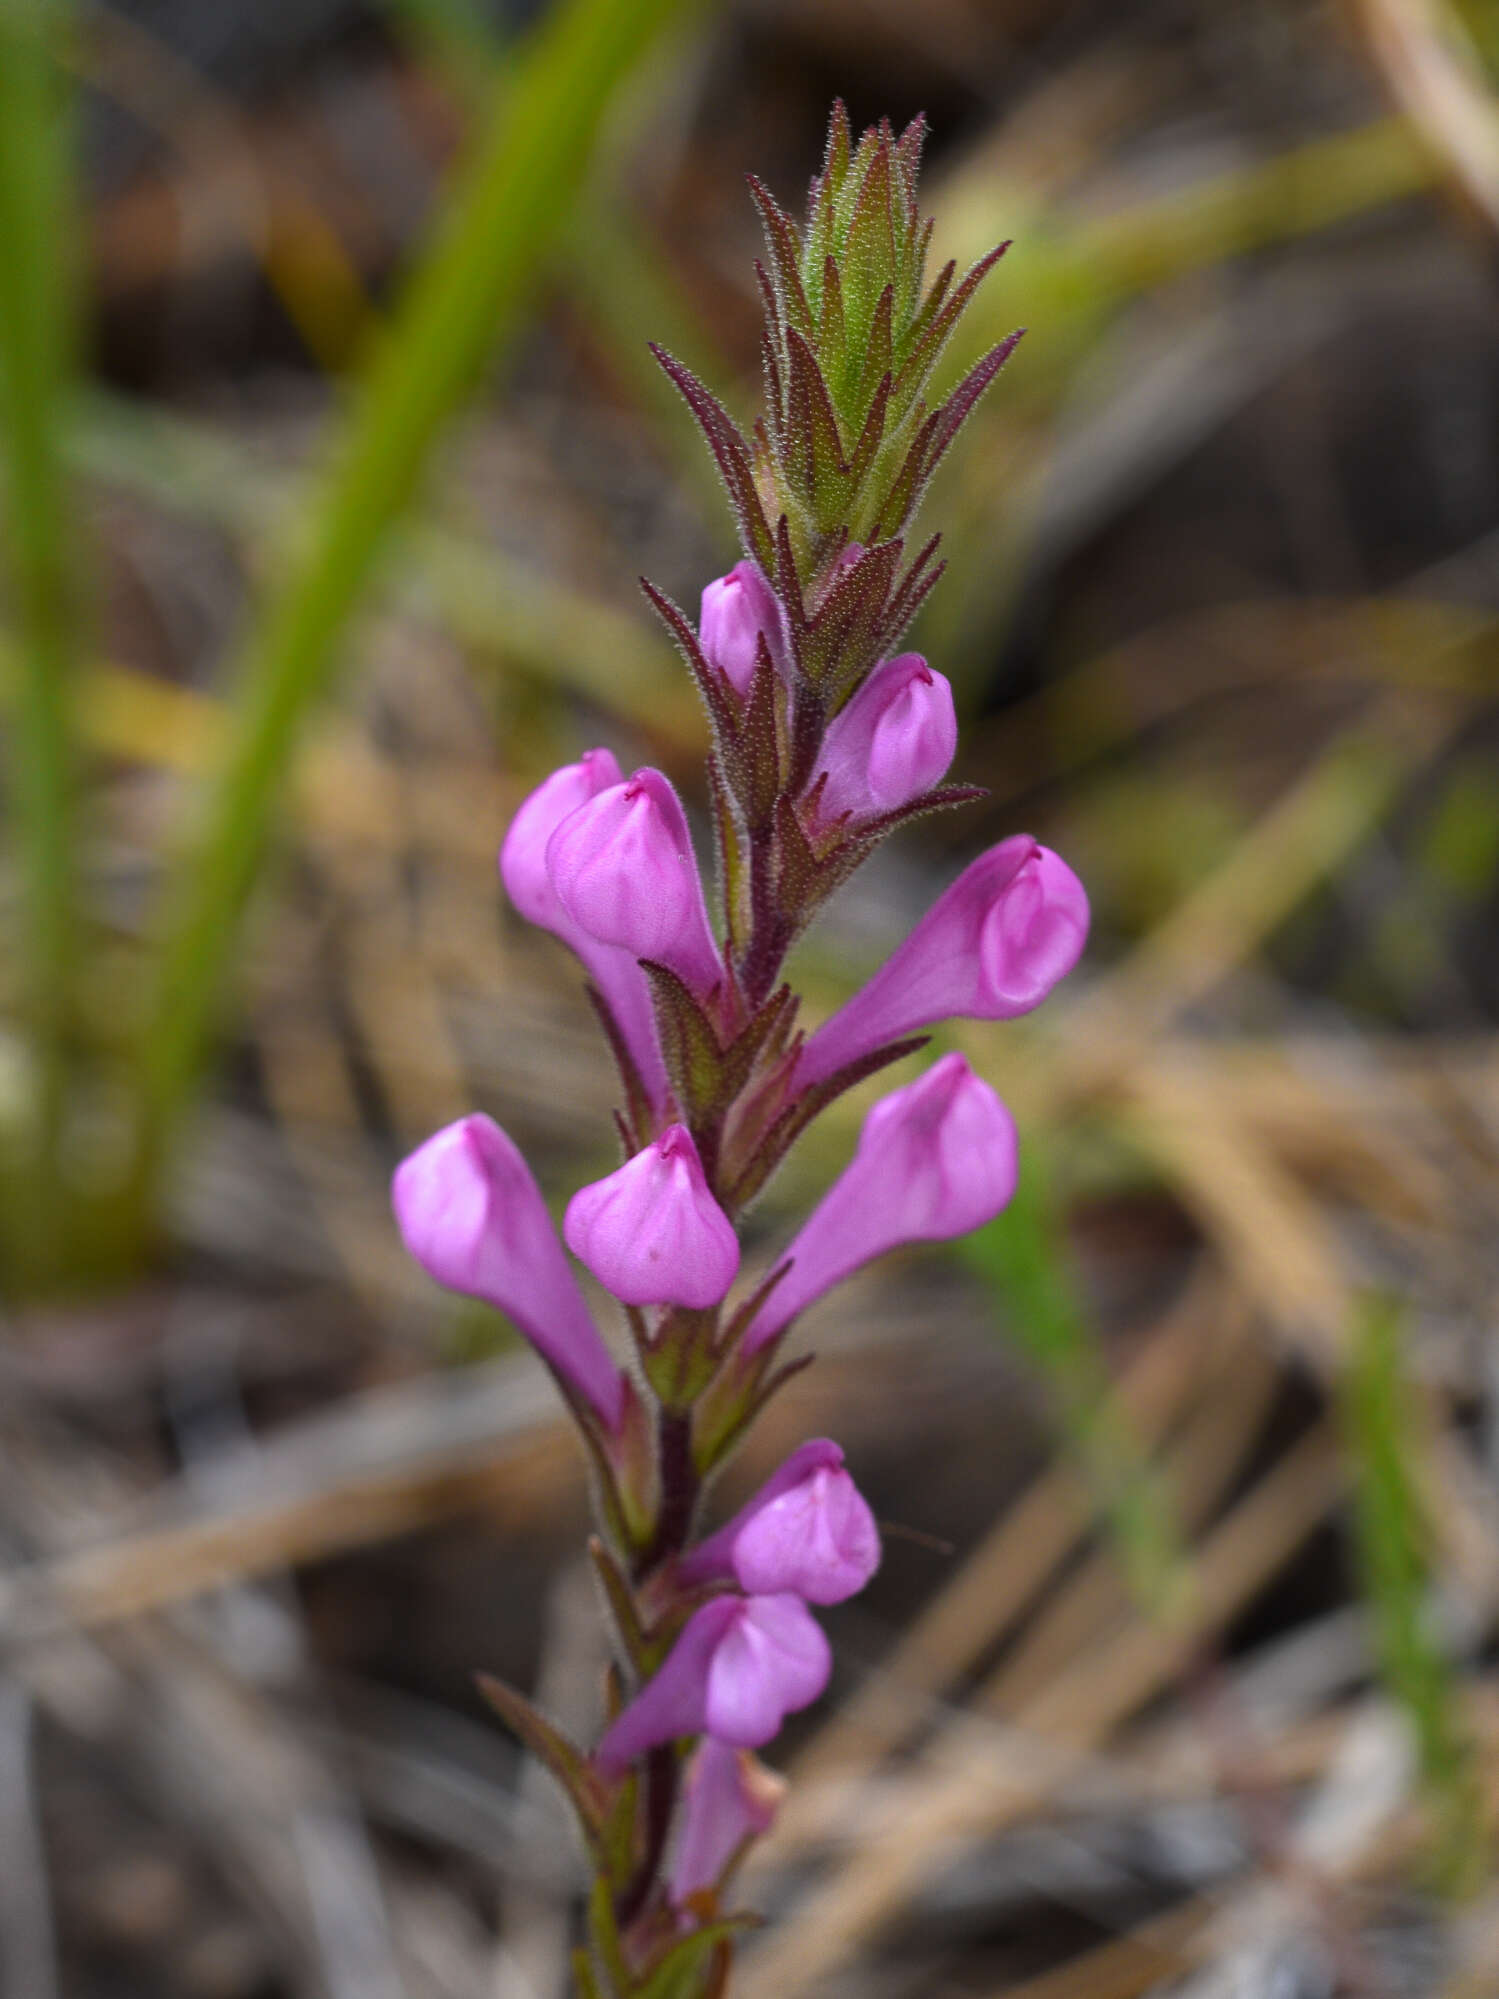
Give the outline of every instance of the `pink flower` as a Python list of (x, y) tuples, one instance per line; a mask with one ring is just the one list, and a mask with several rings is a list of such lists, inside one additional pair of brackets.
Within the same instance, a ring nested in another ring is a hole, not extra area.
[(874, 1518), (845, 1468), (842, 1450), (829, 1439), (816, 1439), (800, 1447), (725, 1526), (694, 1548), (678, 1566), (679, 1579), (689, 1586), (731, 1576), (748, 1595), (791, 1592), (812, 1603), (827, 1605), (843, 1601), (863, 1588), (880, 1564), (881, 1546)]
[(724, 675), (740, 696), (747, 695), (758, 658), (758, 638), (763, 635), (773, 663), (783, 657), (780, 602), (756, 564), (743, 559), (726, 575), (710, 583), (702, 592), (699, 640), (705, 658)]
[(880, 1100), (867, 1115), (854, 1158), (811, 1215), (790, 1247), (791, 1268), (772, 1291), (744, 1336), (742, 1351), (747, 1358), (771, 1340), (805, 1307), (870, 1260), (906, 1243), (955, 1238), (992, 1219), (1010, 1200), (1016, 1181), (1016, 1144), (1013, 1120), (991, 1087), (975, 1075), (960, 1054), (943, 1057), (920, 1079)]
[(748, 1750), (736, 1749), (710, 1736), (703, 1738), (688, 1767), (684, 1783), (683, 1814), (668, 1888), (673, 1905), (681, 1909), (696, 1895), (717, 1893), (745, 1843), (770, 1829), (786, 1787), (785, 1780), (761, 1764)]
[(606, 748), (588, 750), (579, 762), (556, 770), (525, 801), (514, 816), (499, 853), (501, 879), (513, 905), (528, 921), (556, 936), (575, 953), (604, 1000), (653, 1104), (659, 1109), (666, 1103), (667, 1090), (648, 981), (631, 954), (594, 938), (568, 914), (554, 888), (546, 864), (546, 847), (557, 826), (591, 798), (622, 781), (616, 760)]
[(1062, 860), (1024, 834), (1000, 843), (973, 862), (946, 891), (870, 982), (808, 1040), (797, 1069), (797, 1082), (811, 1084), (880, 1047), (935, 1022), (954, 1017), (1006, 1020), (1032, 1010), (1076, 963), (1088, 934), (1089, 910), (1083, 886)]
[(719, 1302), (732, 1284), (739, 1265), (739, 1246), (734, 1229), (708, 1189), (694, 1141), (685, 1126), (672, 1125), (613, 1174), (575, 1193), (565, 1214), (564, 1235), (569, 1247), (615, 1297), (634, 1306), (671, 1304), (703, 1309)]
[(825, 825), (847, 813), (859, 820), (898, 808), (940, 782), (950, 767), (957, 745), (957, 724), (950, 683), (917, 653), (903, 653), (878, 665), (827, 728), (814, 779), (825, 777), (817, 808), (819, 822)]
[(662, 1666), (609, 1727), (595, 1755), (605, 1773), (621, 1772), (652, 1747), (705, 1732), (732, 1747), (757, 1748), (773, 1738), (786, 1714), (804, 1708), (821, 1695), (831, 1673), (831, 1653), (825, 1636), (798, 1596), (716, 1597), (692, 1614)]
[(673, 787), (660, 772), (645, 767), (628, 780), (598, 792), (559, 824), (547, 844), (546, 864), (563, 909), (590, 937), (625, 950), (634, 958), (660, 962), (676, 972), (696, 995), (705, 998), (722, 979), (722, 966), (709, 923), (685, 815)]
[(407, 1249), (441, 1286), (487, 1302), (508, 1315), (565, 1384), (592, 1407), (610, 1430), (618, 1427), (624, 1408), (624, 1381), (591, 1318), (549, 1218), (541, 1193), (521, 1154), (504, 1131), (485, 1115), (470, 1115), (436, 1133), (396, 1168), (392, 1188), (393, 1207)]

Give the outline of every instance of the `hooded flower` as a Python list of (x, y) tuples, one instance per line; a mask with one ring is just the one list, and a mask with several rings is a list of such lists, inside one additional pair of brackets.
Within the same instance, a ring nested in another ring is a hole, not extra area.
[(948, 889), (874, 977), (808, 1041), (797, 1068), (798, 1083), (811, 1084), (880, 1047), (936, 1022), (951, 1018), (1008, 1019), (1031, 1011), (1074, 966), (1086, 940), (1090, 912), (1082, 884), (1061, 859), (1024, 834), (1000, 843), (973, 862)]
[(501, 879), (514, 907), (530, 922), (556, 936), (574, 952), (604, 1000), (652, 1103), (659, 1109), (666, 1103), (667, 1089), (647, 979), (630, 953), (596, 939), (569, 915), (557, 894), (546, 865), (547, 844), (557, 827), (584, 803), (622, 781), (617, 762), (606, 748), (588, 750), (578, 763), (559, 768), (525, 800), (513, 819), (499, 853)]
[(703, 1739), (689, 1764), (684, 1785), (682, 1818), (671, 1872), (669, 1892), (674, 1907), (684, 1908), (693, 1897), (720, 1891), (726, 1873), (747, 1841), (770, 1830), (786, 1787), (785, 1780), (761, 1764), (748, 1750), (734, 1748), (709, 1736)]
[(556, 1235), (535, 1179), (509, 1136), (490, 1119), (476, 1113), (437, 1132), (396, 1168), (392, 1188), (393, 1207), (406, 1247), (429, 1274), (444, 1287), (488, 1303), (507, 1314), (565, 1384), (594, 1409), (608, 1428), (618, 1428), (624, 1408), (624, 1381), (592, 1319)]
[(827, 1639), (798, 1596), (779, 1594), (755, 1597), (716, 1597), (693, 1613), (660, 1669), (613, 1722), (596, 1752), (596, 1761), (607, 1774), (620, 1773), (653, 1747), (705, 1732), (731, 1747), (758, 1748), (774, 1738), (785, 1715), (807, 1706), (823, 1692), (832, 1668)]
[(567, 1245), (615, 1297), (632, 1306), (670, 1304), (704, 1309), (721, 1301), (739, 1269), (739, 1248), (734, 1229), (708, 1189), (694, 1141), (685, 1126), (672, 1125), (616, 1172), (576, 1193), (563, 1221)]
[(546, 865), (561, 906), (583, 931), (600, 942), (670, 967), (698, 997), (706, 997), (722, 978), (722, 966), (709, 923), (685, 815), (673, 787), (660, 772), (647, 768), (593, 796), (559, 824), (546, 846)]
[(974, 1074), (961, 1054), (949, 1054), (916, 1081), (878, 1101), (866, 1118), (855, 1155), (804, 1225), (789, 1249), (790, 1269), (772, 1291), (745, 1333), (741, 1352), (748, 1358), (775, 1337), (800, 1311), (866, 1263), (900, 1245), (958, 1237), (992, 1219), (1009, 1201), (1016, 1183), (1016, 1144), (1013, 1120), (991, 1087)]
[(880, 1564), (880, 1538), (872, 1514), (844, 1466), (843, 1452), (832, 1440), (816, 1439), (800, 1447), (725, 1526), (693, 1549), (678, 1566), (678, 1577), (689, 1586), (730, 1577), (748, 1594), (794, 1593), (810, 1603), (828, 1605), (843, 1601), (863, 1588)]

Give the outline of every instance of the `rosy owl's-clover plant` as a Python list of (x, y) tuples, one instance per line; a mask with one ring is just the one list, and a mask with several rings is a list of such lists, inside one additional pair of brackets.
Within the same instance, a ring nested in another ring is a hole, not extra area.
[(742, 1216), (801, 1133), (840, 1093), (925, 1044), (920, 1030), (950, 1017), (1009, 1018), (1035, 1007), (1079, 957), (1089, 922), (1084, 890), (1063, 862), (1023, 834), (972, 862), (863, 990), (809, 1038), (781, 969), (794, 940), (880, 841), (912, 818), (980, 795), (943, 782), (957, 743), (951, 691), (943, 676), (899, 643), (941, 570), (935, 536), (912, 549), (909, 530), (935, 466), (1019, 338), (1003, 341), (933, 406), (925, 391), (958, 317), (1003, 245), (958, 280), (950, 263), (926, 284), (928, 236), (914, 199), (924, 124), (852, 135), (839, 105), (800, 230), (752, 179), (770, 254), (762, 268), (766, 406), (749, 439), (680, 362), (660, 354), (713, 450), (739, 526), (744, 560), (704, 590), (699, 625), (647, 583), (708, 710), (718, 928), (710, 917), (680, 800), (658, 771), (623, 774), (605, 749), (555, 773), (521, 807), (501, 848), (501, 875), (513, 904), (577, 955), (621, 1074), (623, 1165), (571, 1199), (565, 1244), (622, 1305), (636, 1366), (620, 1369), (593, 1320), (531, 1175), (505, 1133), (478, 1115), (436, 1134), (397, 1170), (393, 1201), (407, 1246), (439, 1282), (506, 1310), (554, 1373), (594, 1466), (599, 1534), (591, 1545), (615, 1644), (604, 1729), (591, 1751), (566, 1740), (518, 1694), (486, 1683), (492, 1700), (567, 1791), (596, 1877), (575, 1970), (582, 1994), (707, 1999), (726, 1990), (737, 1919), (727, 1898), (733, 1868), (773, 1816), (778, 1784), (752, 1756), (827, 1686), (831, 1653), (811, 1610), (859, 1590), (879, 1564), (879, 1533), (836, 1443), (806, 1443), (725, 1526), (699, 1537), (706, 1488), (791, 1371), (781, 1352), (796, 1316), (857, 1268), (900, 1244), (957, 1237), (993, 1218), (1014, 1192), (1016, 1136), (1005, 1106), (959, 1055), (949, 1055), (869, 1111), (855, 1154), (760, 1286), (734, 1298)]

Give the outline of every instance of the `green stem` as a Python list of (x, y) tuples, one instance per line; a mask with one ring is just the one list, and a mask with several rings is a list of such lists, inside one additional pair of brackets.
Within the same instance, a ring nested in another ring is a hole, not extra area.
[(396, 520), (416, 492), (436, 440), (485, 360), (504, 348), (521, 323), (537, 274), (585, 171), (596, 132), (620, 84), (665, 27), (684, 11), (685, 0), (567, 0), (544, 21), (522, 59), (495, 88), (496, 110), (429, 250), (356, 389), (343, 443), (331, 467), (302, 560), (249, 637), (242, 665), (239, 707), (229, 755), (210, 790), (201, 831), (173, 883), (156, 985), (140, 1055), (142, 1197), (152, 1193), (169, 1142), (205, 1067), (242, 918), (271, 833), (274, 811), (302, 723), (329, 680), (347, 627)]
[(62, 433), (76, 348), (74, 269), (69, 249), (78, 239), (71, 212), (71, 123), (51, 55), (64, 12), (55, 0), (0, 0), (0, 452), (3, 456), (10, 585), (19, 637), (20, 691), (11, 781), (25, 884), (27, 982), (38, 1086), (24, 1175), (27, 1261), (42, 1269), (52, 1261), (64, 1215), (58, 1180), (77, 946), (72, 689), (78, 644), (75, 523), (67, 498)]

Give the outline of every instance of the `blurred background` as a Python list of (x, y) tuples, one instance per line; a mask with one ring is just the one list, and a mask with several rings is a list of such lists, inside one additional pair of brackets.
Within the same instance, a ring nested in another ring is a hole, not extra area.
[[(558, 1200), (612, 1164), (609, 1066), (565, 954), (501, 908), (493, 855), (514, 806), (550, 767), (601, 741), (701, 797), (702, 725), (687, 681), (635, 588), (642, 571), (687, 605), (735, 553), (706, 454), (644, 344), (659, 339), (744, 413), (758, 392), (751, 169), (797, 214), (836, 93), (859, 123), (927, 111), (939, 256), (1015, 242), (965, 323), (955, 366), (1019, 323), (1030, 331), (929, 498), (951, 567), (914, 637), (959, 691), (962, 777), (990, 799), (903, 835), (849, 889), (798, 960), (812, 1013), (834, 1006), (973, 851), (1023, 827), (1062, 851), (1089, 884), (1096, 924), (1086, 963), (1035, 1020), (949, 1033), (1015, 1108), (1027, 1160), (1016, 1208), (963, 1249), (892, 1261), (807, 1317), (819, 1361), (779, 1399), (734, 1476), (745, 1485), (807, 1434), (836, 1433), (888, 1533), (876, 1584), (833, 1616), (834, 1689), (778, 1746), (795, 1788), (744, 1894), (771, 1919), (742, 1950), (743, 1997), (1375, 1999), (1499, 1994), (1499, 1907), (1487, 1854), (1499, 1797), (1499, 1347), (1499, 11), (1487, 0), (550, 0), (121, 0), (89, 5), (0, 3), (0, 718), (5, 739), (0, 907), (0, 1991), (22, 1999), (559, 1999), (581, 1874), (559, 1806), (477, 1698), (474, 1669), (506, 1675), (582, 1734), (594, 1726), (601, 1668), (580, 1462), (535, 1364), (496, 1317), (440, 1297), (399, 1250), (385, 1195), (393, 1162), (440, 1123), (478, 1106), (508, 1126)], [(823, 1120), (756, 1214), (762, 1259), (849, 1149), (868, 1091)]]

